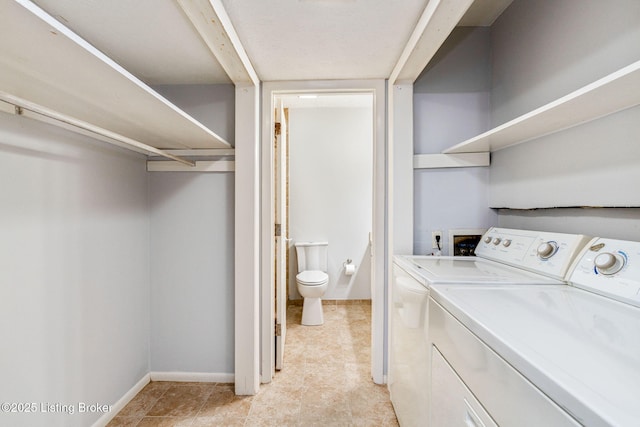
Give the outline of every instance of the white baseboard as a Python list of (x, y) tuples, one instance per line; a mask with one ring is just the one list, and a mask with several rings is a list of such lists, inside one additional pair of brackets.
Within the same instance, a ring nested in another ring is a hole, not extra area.
[(150, 374), (145, 374), (128, 392), (114, 404), (112, 406), (110, 411), (102, 415), (91, 427), (104, 427), (138, 394), (151, 380)]
[(150, 375), (151, 381), (163, 381), (186, 382), (209, 382), (230, 383), (234, 382), (234, 373), (209, 373), (187, 372), (151, 372)]

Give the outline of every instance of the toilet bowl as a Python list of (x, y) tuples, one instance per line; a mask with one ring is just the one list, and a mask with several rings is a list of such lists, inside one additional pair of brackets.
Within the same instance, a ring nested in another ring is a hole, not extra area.
[(327, 261), (327, 251), (328, 243), (324, 242), (301, 242), (295, 244), (298, 264), (298, 273), (296, 276), (297, 290), (304, 299), (301, 325), (311, 326), (323, 324), (323, 319), (322, 298), (327, 290), (328, 286)]

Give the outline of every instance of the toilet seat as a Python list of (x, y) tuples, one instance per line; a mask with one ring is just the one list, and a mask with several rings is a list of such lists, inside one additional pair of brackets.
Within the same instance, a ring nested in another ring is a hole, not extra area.
[(328, 280), (328, 276), (325, 272), (317, 270), (308, 270), (300, 273), (296, 276), (297, 282), (303, 285), (308, 286), (316, 286), (325, 284)]

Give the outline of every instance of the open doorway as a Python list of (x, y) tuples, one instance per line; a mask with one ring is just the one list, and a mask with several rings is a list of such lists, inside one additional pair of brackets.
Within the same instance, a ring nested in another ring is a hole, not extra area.
[[(276, 214), (277, 194), (275, 172), (283, 169), (278, 166), (279, 158), (268, 142), (273, 142), (276, 117), (289, 117), (286, 125), (289, 135), (290, 170), (289, 233), (280, 240), (328, 241), (330, 285), (324, 300), (371, 299), (371, 374), (376, 383), (384, 383), (385, 335), (384, 321), (386, 304), (385, 277), (385, 180), (384, 107), (384, 82), (357, 82), (354, 89), (353, 82), (339, 84), (331, 90), (324, 85), (321, 89), (306, 81), (301, 88), (298, 83), (266, 83), (263, 89), (263, 191), (263, 234), (262, 289), (261, 382), (270, 382), (275, 372), (276, 333), (287, 334), (280, 329), (287, 326), (278, 321), (278, 308), (286, 310), (286, 305), (276, 305), (275, 275), (278, 268), (274, 218)], [(292, 242), (288, 244), (288, 260), (287, 291), (293, 300), (301, 300), (295, 283), (296, 257)], [(358, 277), (346, 276), (345, 267), (349, 259), (358, 269)], [(366, 138), (366, 149), (348, 141)], [(359, 210), (349, 213), (348, 205), (365, 206), (366, 212)], [(356, 126), (349, 126), (349, 122), (366, 123), (367, 128), (364, 132)], [(365, 174), (365, 190), (358, 178)], [(323, 209), (323, 205), (330, 205), (334, 210)], [(349, 239), (349, 232), (358, 236)], [(277, 332), (274, 327), (275, 323), (280, 323)], [(346, 241), (356, 240), (355, 246)], [(341, 217), (340, 206), (344, 207)]]
[[(371, 93), (278, 94), (275, 98), (276, 103), (275, 144), (274, 151), (275, 215), (281, 237), (276, 230), (275, 266), (276, 323), (279, 329), (276, 335), (276, 370), (282, 369), (284, 345), (286, 338), (286, 316), (287, 304), (301, 306), (304, 300), (297, 285), (295, 274), (299, 273), (295, 244), (303, 242), (327, 242), (327, 289), (321, 297), (326, 310), (335, 310), (335, 305), (371, 304), (371, 258), (370, 237), (373, 223), (373, 97)], [(314, 314), (307, 310), (305, 317)]]

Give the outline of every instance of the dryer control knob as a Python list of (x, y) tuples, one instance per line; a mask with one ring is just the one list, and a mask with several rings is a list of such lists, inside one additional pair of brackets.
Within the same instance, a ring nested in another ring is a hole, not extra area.
[(512, 241), (509, 239), (507, 239), (503, 241), (503, 246), (505, 247), (509, 247), (511, 245)]
[(549, 241), (540, 244), (537, 249), (537, 253), (538, 257), (544, 260), (551, 258), (558, 250), (557, 242)]
[(488, 244), (489, 243), (492, 241), (492, 237), (490, 236), (488, 236), (484, 238), (484, 242)]
[(602, 274), (609, 275), (614, 274), (618, 272), (623, 268), (625, 263), (623, 258), (618, 255), (611, 253), (602, 253), (597, 256), (594, 261), (595, 265), (597, 271)]
[(493, 239), (493, 244), (496, 245), (496, 246), (500, 244), (501, 240), (502, 239), (497, 237)]

